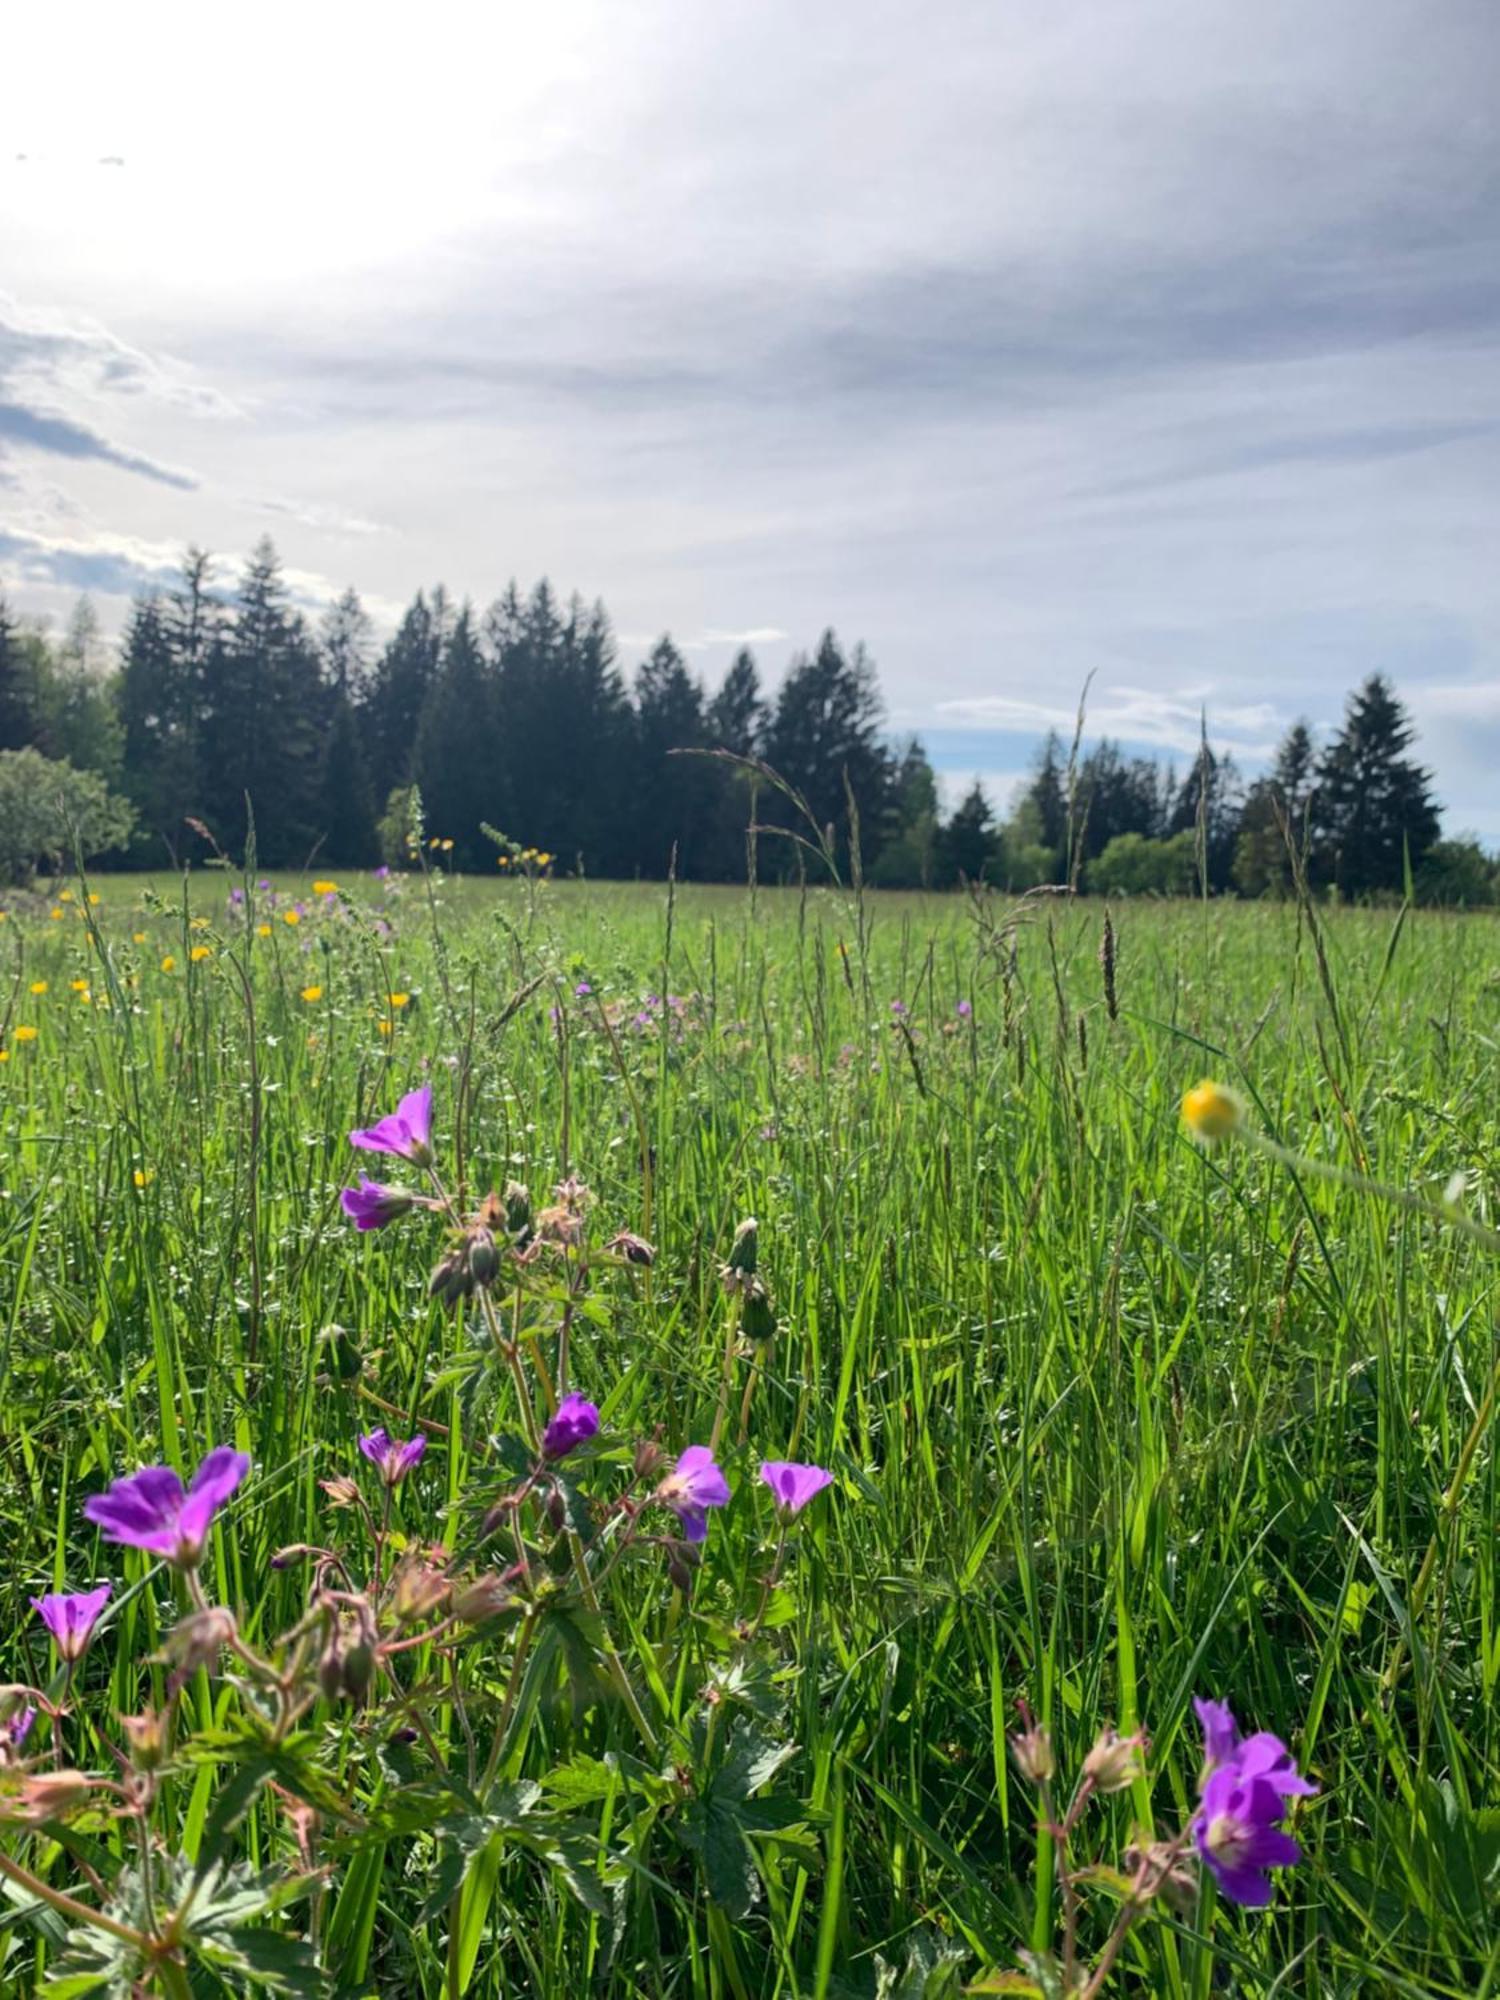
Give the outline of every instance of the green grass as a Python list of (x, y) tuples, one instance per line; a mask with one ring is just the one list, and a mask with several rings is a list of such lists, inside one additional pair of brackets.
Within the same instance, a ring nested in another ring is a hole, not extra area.
[[(1097, 1852), (1113, 1860), (1141, 1815), (1175, 1827), (1195, 1796), (1194, 1691), (1228, 1696), (1245, 1724), (1280, 1731), (1322, 1788), (1296, 1825), (1308, 1857), (1262, 1914), (1215, 1908), (1138, 1927), (1113, 1990), (1193, 2000), (1211, 1995), (1500, 1994), (1500, 1602), (1493, 1425), (1444, 1504), (1496, 1364), (1496, 1257), (1449, 1227), (1232, 1143), (1205, 1154), (1181, 1130), (1180, 1091), (1205, 1072), (1240, 1088), (1264, 1131), (1311, 1159), (1440, 1199), (1455, 1170), (1485, 1214), (1500, 1140), (1500, 924), (1489, 918), (1326, 913), (1326, 977), (1293, 907), (1117, 907), (1119, 1019), (1103, 1003), (1100, 905), (1034, 902), (1013, 929), (953, 899), (611, 887), (344, 882), (349, 897), (261, 937), (225, 917), (223, 881), (100, 880), (100, 902), (14, 907), (0, 934), (15, 969), (0, 1087), (0, 1517), (12, 1557), (0, 1577), (1, 1679), (48, 1685), (48, 1652), (27, 1595), (113, 1575), (117, 1594), (61, 1731), (70, 1762), (113, 1773), (116, 1714), (163, 1694), (155, 1652), (177, 1615), (169, 1576), (94, 1540), (81, 1503), (118, 1471), (234, 1442), (256, 1468), (217, 1533), (204, 1581), (261, 1645), (298, 1617), (308, 1572), (268, 1567), (282, 1545), (359, 1538), (319, 1489), (385, 1408), (442, 1427), (397, 1512), (404, 1532), (460, 1546), (505, 1480), (490, 1440), (517, 1425), (510, 1376), (484, 1361), (484, 1332), (425, 1296), (442, 1232), (424, 1216), (358, 1239), (336, 1205), (355, 1163), (345, 1135), (430, 1075), (445, 1176), (472, 1196), (518, 1178), (541, 1200), (570, 1171), (593, 1188), (592, 1240), (631, 1227), (659, 1247), (650, 1274), (595, 1268), (572, 1329), (573, 1381), (600, 1402), (619, 1485), (636, 1438), (703, 1442), (713, 1421), (727, 1323), (716, 1270), (740, 1218), (755, 1214), (781, 1330), (754, 1390), (748, 1445), (738, 1448), (739, 1362), (725, 1460), (733, 1486), (688, 1601), (642, 1549), (606, 1585), (608, 1627), (663, 1741), (653, 1760), (620, 1703), (548, 1624), (521, 1689), (501, 1774), (534, 1780), (610, 1884), (607, 1913), (585, 1909), (546, 1858), (503, 1838), (433, 1907), (431, 1815), (399, 1808), (422, 1755), (346, 1708), (311, 1725), (306, 1759), (348, 1821), (325, 1815), (314, 1858), (332, 1873), (283, 1923), (310, 1927), (340, 1994), (722, 1996), (875, 1994), (879, 1967), (955, 1945), (966, 1977), (1050, 1935), (1049, 1865), (1003, 1740), (1024, 1695), (1073, 1770), (1103, 1724), (1150, 1729), (1152, 1782), (1097, 1809)], [(737, 1660), (794, 1751), (762, 1795), (788, 1799), (790, 1838), (763, 1838), (749, 1913), (716, 1906), (689, 1829), (695, 1719)], [(165, 1849), (199, 1852), (241, 1697), (202, 1672), (154, 1822)], [(411, 1669), (437, 1748), (461, 1762), (463, 1722), (489, 1731), (510, 1669), (509, 1627), (457, 1652), (463, 1714), (426, 1653)], [(838, 1482), (808, 1513), (755, 1643), (746, 1642), (775, 1540), (759, 1456), (818, 1460)], [(96, 1814), (67, 1837), (0, 1829), (0, 1851), (92, 1902), (79, 1862), (134, 1852), (130, 1823)], [(0, 1991), (29, 1992), (57, 1950), (19, 1890), (0, 1906)], [(285, 1804), (262, 1790), (234, 1838), (259, 1867), (295, 1856)], [(647, 993), (694, 996), (673, 1033), (631, 1025)], [(550, 1355), (560, 1304), (539, 1294), (527, 1309)], [(575, 983), (621, 1011), (614, 1038)]]

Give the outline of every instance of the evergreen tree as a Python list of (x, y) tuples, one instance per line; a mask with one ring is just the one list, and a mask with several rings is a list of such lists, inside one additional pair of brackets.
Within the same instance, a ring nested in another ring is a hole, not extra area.
[[(846, 657), (831, 629), (824, 633), (816, 655), (794, 660), (780, 689), (767, 738), (767, 761), (777, 773), (800, 791), (821, 829), (833, 829), (841, 847), (848, 847), (846, 781), (859, 815), (862, 858), (866, 868), (874, 864), (885, 832), (894, 779), (893, 759), (881, 738), (883, 708), (873, 666), (861, 645)], [(766, 799), (767, 817), (791, 827), (796, 816), (788, 801)], [(805, 835), (808, 829), (798, 823), (795, 830)]]
[(880, 886), (932, 888), (941, 865), (941, 829), (937, 778), (920, 739), (913, 735), (907, 742), (896, 770), (894, 794), (896, 825), (894, 835), (881, 852), (872, 872), (872, 880)]
[(318, 824), (323, 843), (322, 852), (330, 864), (348, 868), (372, 867), (379, 858), (373, 800), (358, 717), (348, 695), (335, 691), (331, 695), (318, 795)]
[(737, 755), (751, 757), (760, 754), (767, 722), (767, 709), (760, 690), (759, 676), (753, 655), (747, 648), (737, 654), (708, 708), (706, 722), (707, 739), (712, 746), (727, 749)]
[(325, 678), (335, 693), (357, 703), (364, 698), (370, 669), (371, 622), (357, 593), (350, 587), (327, 610), (318, 636)]
[(494, 852), (480, 831), (482, 821), (499, 826), (504, 820), (499, 764), (499, 740), (493, 672), (482, 651), (473, 613), (465, 604), (445, 641), (439, 672), (430, 687), (419, 719), (414, 767), (431, 833), (454, 841), (452, 866), (472, 870), (493, 862)]
[(1345, 897), (1402, 890), (1408, 858), (1414, 871), (1438, 838), (1439, 814), (1430, 792), (1430, 774), (1405, 755), (1415, 733), (1388, 681), (1376, 672), (1348, 700), (1343, 729), (1318, 762), (1313, 810), (1314, 860), (1319, 876)]
[(950, 880), (980, 881), (996, 858), (999, 846), (993, 811), (978, 778), (955, 810), (943, 832), (943, 853)]
[(439, 671), (443, 640), (442, 604), (431, 604), (420, 590), (406, 611), (394, 636), (382, 653), (371, 678), (361, 712), (365, 730), (366, 760), (374, 794), (382, 798), (410, 781), (413, 769), (418, 725), (424, 704)]
[(1175, 795), (1163, 829), (1167, 838), (1189, 833), (1206, 860), (1208, 889), (1219, 893), (1230, 886), (1243, 804), (1238, 773), (1231, 757), (1217, 755), (1205, 741)]
[(1035, 813), (1035, 841), (1060, 853), (1067, 836), (1068, 806), (1066, 790), (1066, 767), (1062, 757), (1060, 741), (1055, 730), (1049, 730), (1039, 752), (1035, 771), (1028, 789)]
[(678, 873), (684, 877), (703, 876), (707, 866), (708, 813), (712, 773), (706, 761), (695, 756), (676, 756), (673, 751), (700, 749), (705, 743), (704, 693), (669, 637), (664, 636), (638, 669), (635, 682), (637, 799), (634, 817), (635, 863), (642, 874), (657, 878), (667, 872), (675, 845)]
[(1081, 760), (1076, 777), (1073, 837), (1086, 860), (1098, 856), (1111, 840), (1132, 832), (1150, 839), (1162, 832), (1161, 773), (1150, 759), (1125, 760), (1115, 742), (1105, 738)]
[(1279, 747), (1270, 775), (1250, 785), (1240, 814), (1231, 873), (1235, 885), (1243, 895), (1287, 894), (1292, 886), (1292, 866), (1282, 822), (1301, 846), (1315, 773), (1315, 753), (1307, 725), (1299, 720)]
[(35, 726), (26, 661), (24, 657), (20, 630), (4, 598), (0, 594), (0, 750), (17, 750), (33, 745)]
[[(757, 804), (762, 786), (757, 774), (727, 762), (714, 762), (708, 766), (713, 774), (710, 835), (704, 871), (715, 880), (746, 880), (748, 829), (757, 816)], [(757, 758), (762, 753), (768, 717), (753, 653), (743, 648), (736, 656), (706, 711), (705, 740), (710, 747), (729, 751), (736, 757)]]
[(300, 616), (289, 607), (275, 548), (267, 537), (257, 546), (241, 578), (230, 625), (220, 636), (209, 662), (200, 756), (201, 813), (226, 848), (238, 848), (243, 837), (247, 797), (255, 817), (258, 858), (267, 867), (300, 863), (317, 837), (321, 734), (324, 704), (314, 644)]

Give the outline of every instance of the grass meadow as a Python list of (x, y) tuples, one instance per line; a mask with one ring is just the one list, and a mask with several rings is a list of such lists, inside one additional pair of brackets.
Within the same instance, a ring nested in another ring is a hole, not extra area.
[[(1062, 1920), (1052, 1843), (1006, 1747), (1024, 1699), (1074, 1772), (1101, 1728), (1149, 1732), (1148, 1772), (1089, 1811), (1089, 1859), (1116, 1864), (1136, 1828), (1175, 1828), (1195, 1807), (1198, 1693), (1283, 1736), (1318, 1787), (1292, 1822), (1305, 1854), (1263, 1910), (1237, 1910), (1211, 1888), (1132, 1927), (1108, 1990), (1161, 1997), (1500, 1994), (1500, 1678), (1494, 1249), (1433, 1213), (1446, 1200), (1486, 1217), (1500, 1142), (1500, 926), (1493, 918), (1186, 904), (1115, 905), (1114, 1019), (1101, 966), (1102, 904), (552, 883), (345, 879), (334, 894), (283, 877), (231, 908), (226, 877), (106, 878), (8, 909), (0, 1119), (0, 1680), (50, 1695), (26, 1756), (118, 1780), (129, 1748), (117, 1718), (160, 1707), (178, 1682), (176, 1736), (142, 1806), (100, 1789), (79, 1810), (0, 1824), (0, 1992), (473, 1996), (916, 1996), (962, 1990), (1050, 1945)], [(253, 1470), (216, 1522), (195, 1582), (263, 1650), (304, 1616), (310, 1577), (289, 1544), (399, 1556), (433, 1543), (473, 1571), (526, 1423), (545, 1416), (563, 1339), (569, 1384), (600, 1407), (590, 1490), (626, 1491), (638, 1441), (707, 1442), (729, 1377), (719, 1456), (732, 1488), (690, 1573), (645, 1539), (596, 1562), (598, 1610), (572, 1595), (576, 1491), (522, 1527), (549, 1609), (391, 1655), (372, 1703), (322, 1699), (272, 1738), (235, 1659), (163, 1657), (189, 1602), (165, 1565), (99, 1540), (82, 1504), (123, 1472), (235, 1445)], [(358, 1234), (338, 1201), (361, 1164), (346, 1136), (430, 1081), (439, 1172), (468, 1205), (513, 1180), (541, 1207), (570, 1176), (588, 1183), (587, 1260), (493, 1297), (520, 1356), (506, 1367), (478, 1301), (428, 1296), (443, 1220), (423, 1213)], [(128, 1866), (160, 1914), (208, 1864), (288, 1879), (235, 1959), (232, 1912), (193, 1951), (145, 1963), (34, 1885), (95, 1909)], [(428, 1439), (423, 1461), (371, 1522), (319, 1483), (365, 1471), (356, 1440), (375, 1425)], [(1243, 1094), (1251, 1123), (1307, 1165), (1244, 1144), (1196, 1145), (1178, 1115), (1183, 1089), (1207, 1073)], [(719, 1267), (751, 1215), (777, 1333), (741, 1353)], [(110, 1578), (114, 1596), (70, 1678), (27, 1600)], [(817, 1462), (835, 1481), (783, 1534), (755, 1471), (762, 1458)], [(1088, 1951), (1109, 1931), (1122, 1877), (1100, 1875), (1076, 1920)], [(596, 1253), (622, 1229), (656, 1246), (649, 1268)]]

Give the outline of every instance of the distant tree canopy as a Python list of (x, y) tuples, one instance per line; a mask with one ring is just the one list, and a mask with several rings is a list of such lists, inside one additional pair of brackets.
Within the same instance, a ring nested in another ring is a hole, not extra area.
[(1119, 895), (1202, 893), (1289, 894), (1300, 871), (1317, 888), (1350, 898), (1403, 893), (1457, 905), (1496, 900), (1496, 867), (1473, 840), (1442, 841), (1428, 773), (1410, 756), (1414, 730), (1388, 682), (1376, 673), (1351, 695), (1341, 730), (1319, 750), (1304, 722), (1291, 728), (1268, 772), (1249, 783), (1205, 737), (1182, 774), (1107, 740), (1066, 750), (1050, 733), (1002, 819), (978, 779), (945, 815), (936, 774), (919, 738), (891, 742), (873, 661), (828, 629), (766, 695), (754, 656), (742, 650), (711, 692), (665, 634), (627, 678), (604, 606), (559, 599), (545, 580), (524, 597), (513, 582), (483, 614), (436, 588), (416, 595), (382, 646), (355, 592), (345, 592), (313, 626), (293, 598), (271, 542), (260, 543), (228, 596), (213, 589), (210, 557), (190, 549), (176, 587), (135, 603), (112, 664), (86, 600), (59, 641), (0, 606), (0, 753), (31, 752), (123, 796), (131, 813), (107, 818), (109, 858), (133, 867), (179, 861), (192, 849), (191, 816), (229, 852), (242, 851), (253, 811), (256, 857), (267, 867), (401, 862), (416, 792), (429, 830), (451, 841), (450, 865), (471, 870), (494, 865), (485, 825), (558, 856), (558, 867), (587, 874), (728, 881), (819, 872), (821, 848), (847, 874), (856, 841), (867, 880), (926, 889), (982, 879), (1017, 892), (1050, 882)]

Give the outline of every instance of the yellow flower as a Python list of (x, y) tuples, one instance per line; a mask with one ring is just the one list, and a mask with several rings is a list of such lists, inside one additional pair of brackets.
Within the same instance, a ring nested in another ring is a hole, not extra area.
[(323, 989), (321, 985), (309, 985), (301, 990), (301, 997), (304, 1002), (311, 1003), (319, 1001), (323, 995)]
[(301, 921), (299, 912), (295, 908), (283, 911), (283, 921), (287, 924), (295, 927)]
[(73, 893), (69, 888), (59, 892), (59, 903), (66, 903), (74, 900)]
[(443, 852), (447, 852), (452, 850), (454, 844), (452, 839), (448, 838), (441, 841), (440, 845)]
[(329, 880), (315, 880), (312, 885), (313, 893), (319, 895), (330, 895), (336, 893), (338, 886), (336, 882)]
[(0, 1047), (0, 1063), (4, 1063), (10, 1061), (10, 1052), (7, 1048)]
[(88, 902), (90, 906), (99, 906), (101, 899), (97, 893), (90, 892), (88, 896)]
[(379, 1032), (383, 1035), (389, 1036), (393, 1030), (393, 1024), (388, 1018), (381, 1018), (378, 1023)]
[(147, 934), (143, 931), (137, 931), (132, 934), (132, 941), (136, 944), (144, 944), (147, 940)]
[(144, 1189), (153, 1177), (149, 1171), (137, 1167), (133, 1173), (133, 1184), (138, 1189)]
[(1204, 1079), (1184, 1093), (1181, 1109), (1183, 1119), (1192, 1135), (1202, 1142), (1210, 1143), (1228, 1136), (1244, 1118), (1244, 1105), (1234, 1092), (1210, 1079)]
[(190, 951), (190, 961), (196, 963), (209, 959), (212, 955), (211, 948), (206, 945), (194, 945)]
[(430, 851), (438, 848), (440, 843), (438, 837), (434, 836), (429, 839), (428, 846)]
[(30, 993), (36, 997), (44, 994), (48, 991), (48, 983), (45, 979), (30, 983)]
[(169, 954), (162, 959), (160, 968), (163, 973), (170, 973), (175, 971), (177, 962), (174, 956)]
[(191, 920), (190, 928), (194, 930), (200, 931), (208, 928), (209, 921), (206, 917), (200, 916), (196, 916)]
[(257, 935), (264, 938), (272, 935), (272, 926), (268, 923), (263, 923), (257, 926)]
[(78, 997), (81, 1004), (86, 1005), (90, 1004), (92, 997), (91, 992), (86, 986), (80, 987), (75, 986), (74, 990), (78, 993)]
[(410, 995), (405, 992), (392, 992), (388, 996), (389, 1003), (392, 1008), (398, 1009), (403, 1008), (409, 1003)]
[(13, 1031), (13, 1039), (18, 1042), (29, 1042), (36, 1039), (39, 1031), (35, 1026), (27, 1025), (19, 1025)]
[(88, 991), (88, 980), (80, 978), (74, 979), (71, 983), (71, 990), (78, 992), (84, 992)]
[(61, 907), (55, 907), (49, 912), (50, 920), (55, 921), (62, 920), (65, 914)]
[(539, 865), (546, 866), (550, 864), (555, 857), (549, 852), (541, 852), (536, 856)]
[(497, 865), (502, 868), (508, 867), (509, 863), (509, 857), (504, 855), (497, 856)]

